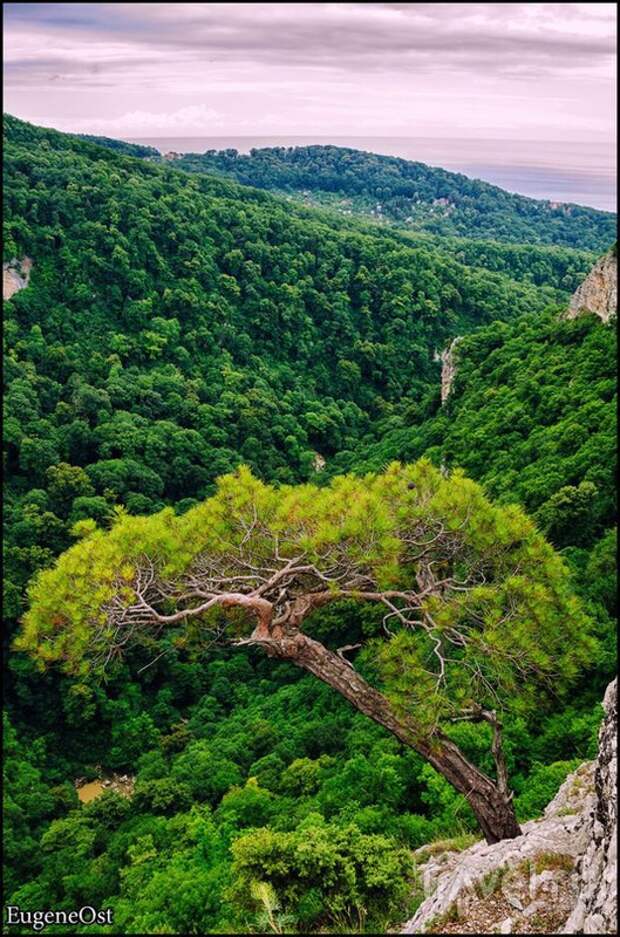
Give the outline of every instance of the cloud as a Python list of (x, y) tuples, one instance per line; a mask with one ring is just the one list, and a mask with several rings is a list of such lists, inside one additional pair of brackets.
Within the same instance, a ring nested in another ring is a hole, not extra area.
[[(80, 131), (115, 136), (122, 136), (128, 134), (137, 136), (162, 135), (192, 135), (198, 128), (207, 135), (220, 128), (222, 123), (222, 117), (217, 111), (204, 105), (189, 105), (170, 113), (139, 110), (126, 112), (116, 117), (108, 118), (83, 118), (80, 125)], [(39, 119), (47, 125), (60, 129), (72, 130), (71, 121), (61, 117)]]
[(63, 129), (136, 134), (196, 134), (217, 126), (227, 133), (363, 133), (548, 136), (613, 136), (615, 45), (614, 4), (542, 3), (11, 3), (5, 4), (5, 107), (35, 123), (43, 109)]
[(85, 66), (92, 52), (106, 62), (108, 45), (121, 39), (127, 47), (147, 47), (152, 50), (174, 50), (199, 62), (224, 60), (228, 62), (326, 66), (340, 71), (389, 70), (401, 65), (436, 72), (455, 70), (475, 73), (482, 68), (505, 73), (516, 67), (534, 74), (569, 70), (577, 64), (594, 69), (603, 62), (609, 64), (615, 52), (613, 4), (373, 3), (228, 4), (224, 3), (194, 4), (71, 4), (5, 4), (9, 59), (11, 63), (10, 30), (28, 27), (35, 35), (59, 33), (66, 39), (72, 35), (83, 53)]

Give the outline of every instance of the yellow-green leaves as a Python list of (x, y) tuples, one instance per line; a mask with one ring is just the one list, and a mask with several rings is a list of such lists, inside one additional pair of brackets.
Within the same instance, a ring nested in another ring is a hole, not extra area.
[[(140, 577), (156, 576), (163, 590), (158, 612), (169, 616), (202, 568), (212, 569), (209, 590), (250, 593), (271, 572), (294, 560), (307, 570), (286, 583), (288, 601), (306, 591), (343, 594), (353, 601), (379, 602), (391, 640), (384, 641), (378, 653), (379, 673), (391, 698), (432, 724), (454, 710), (455, 701), (471, 699), (494, 706), (497, 698), (520, 696), (520, 685), (530, 683), (560, 690), (595, 651), (589, 623), (571, 592), (564, 564), (517, 506), (499, 507), (489, 503), (480, 487), (457, 471), (447, 479), (425, 459), (411, 466), (392, 463), (382, 475), (339, 476), (328, 486), (269, 486), (254, 477), (246, 466), (219, 479), (216, 495), (178, 517), (170, 508), (145, 518), (120, 513), (107, 533), (89, 526), (82, 539), (30, 585), (30, 607), (15, 646), (34, 654), (43, 665), (56, 661), (69, 670), (79, 669), (94, 656), (100, 658), (107, 641), (123, 639), (123, 609), (139, 608)], [(225, 614), (234, 635), (248, 634), (256, 622), (243, 608), (217, 609), (173, 623), (187, 637), (220, 628)], [(143, 632), (149, 642), (161, 632)]]

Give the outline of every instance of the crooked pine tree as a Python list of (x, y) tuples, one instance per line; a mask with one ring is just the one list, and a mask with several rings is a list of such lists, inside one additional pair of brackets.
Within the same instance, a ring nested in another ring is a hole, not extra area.
[[(258, 481), (246, 467), (219, 480), (216, 495), (179, 517), (170, 508), (148, 518), (120, 514), (110, 531), (98, 530), (92, 521), (81, 523), (82, 538), (34, 581), (17, 647), (35, 655), (42, 667), (56, 662), (72, 673), (104, 672), (132, 646), (141, 645), (153, 658), (167, 646), (206, 639), (262, 648), (268, 656), (291, 662), (313, 674), (427, 760), (467, 799), (489, 844), (519, 834), (501, 741), (501, 722), (505, 711), (536, 709), (549, 694), (561, 693), (595, 652), (589, 622), (572, 593), (564, 563), (517, 506), (497, 507), (486, 499), (480, 487), (457, 472), (447, 479), (425, 460), (409, 466), (391, 465), (383, 475), (341, 476), (322, 489), (311, 485), (272, 487)], [(375, 632), (360, 645), (330, 648), (310, 635), (322, 608), (344, 602), (371, 603), (381, 609)], [(494, 777), (481, 772), (449, 737), (450, 723), (463, 718), (490, 722)], [(372, 683), (361, 674), (364, 669), (374, 672)]]

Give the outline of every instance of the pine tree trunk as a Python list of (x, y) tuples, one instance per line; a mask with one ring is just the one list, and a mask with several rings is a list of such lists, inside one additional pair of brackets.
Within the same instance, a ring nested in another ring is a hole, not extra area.
[(456, 745), (440, 732), (428, 737), (414, 721), (397, 716), (386, 698), (366, 682), (348, 662), (316, 641), (301, 633), (290, 636), (283, 636), (276, 641), (265, 642), (264, 649), (268, 655), (288, 660), (308, 671), (344, 696), (355, 708), (387, 729), (405, 745), (416, 751), (436, 769), (457, 791), (465, 796), (477, 819), (488, 844), (521, 835), (513, 805), (506, 793), (498, 789), (498, 785), (468, 761)]

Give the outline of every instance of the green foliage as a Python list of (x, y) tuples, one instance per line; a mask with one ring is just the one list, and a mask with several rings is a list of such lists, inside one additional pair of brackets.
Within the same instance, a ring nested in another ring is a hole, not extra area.
[(417, 162), (334, 146), (313, 146), (252, 149), (247, 156), (230, 149), (221, 151), (209, 150), (202, 154), (186, 154), (174, 165), (192, 172), (219, 172), (246, 184), (295, 194), (299, 197), (313, 197), (348, 214), (357, 212), (398, 222), (406, 226), (439, 234), (522, 242), (562, 244), (600, 250), (605, 249), (615, 236), (615, 219), (613, 214), (571, 204), (554, 207), (551, 203), (509, 193), (488, 183)]
[(457, 375), (448, 401), (440, 410), (411, 426), (405, 410), (396, 427), (387, 427), (379, 443), (361, 446), (346, 459), (335, 460), (334, 470), (346, 470), (350, 464), (372, 471), (394, 458), (412, 460), (424, 454), (450, 468), (457, 466), (484, 484), (489, 495), (503, 502), (519, 502), (533, 515), (554, 545), (592, 547), (598, 538), (615, 523), (616, 509), (614, 474), (616, 442), (615, 330), (591, 316), (567, 322), (550, 315), (524, 317), (513, 324), (496, 323), (462, 339), (457, 348)]
[(558, 791), (560, 786), (570, 772), (574, 771), (579, 765), (579, 758), (569, 761), (560, 761), (547, 765), (535, 764), (528, 778), (526, 790), (516, 798), (515, 803), (517, 815), (520, 821), (525, 821), (539, 816)]
[(124, 155), (140, 158), (152, 158), (158, 160), (160, 156), (159, 150), (151, 146), (139, 144), (135, 144), (102, 136), (97, 136), (85, 134), (76, 134), (78, 138), (87, 142), (107, 147), (115, 151)]
[(225, 867), (219, 862), (221, 845), (212, 820), (205, 809), (194, 808), (188, 813), (181, 813), (148, 831), (148, 826), (143, 827), (144, 831), (127, 849), (129, 864), (121, 871), (120, 896), (115, 905), (115, 925), (124, 933), (212, 933), (228, 910), (222, 899), (223, 888), (226, 882)]
[(543, 503), (536, 516), (539, 526), (546, 536), (559, 546), (569, 545), (574, 539), (574, 524), (578, 525), (584, 542), (590, 541), (597, 522), (596, 504), (598, 492), (597, 488), (592, 482), (584, 481), (577, 486), (564, 486)]
[[(146, 555), (163, 578), (180, 579), (206, 556), (224, 573), (230, 557), (251, 548), (254, 563), (272, 564), (274, 541), (291, 556), (304, 554), (309, 562), (330, 569), (333, 548), (354, 568), (359, 563), (380, 589), (414, 589), (421, 568), (411, 559), (407, 544), (413, 530), (427, 530), (428, 547), (447, 582), (466, 580), (484, 568), (484, 578), (470, 588), (431, 593), (420, 605), (434, 629), (402, 628), (387, 642), (370, 641), (386, 693), (403, 712), (415, 711), (418, 724), (431, 726), (474, 702), (492, 707), (500, 694), (504, 706), (516, 709), (540, 705), (540, 695), (552, 687), (556, 696), (593, 657), (597, 645), (589, 636), (590, 624), (571, 592), (567, 568), (517, 507), (496, 508), (486, 500), (480, 488), (457, 472), (447, 479), (423, 459), (414, 466), (391, 465), (383, 475), (341, 476), (322, 489), (312, 485), (269, 487), (253, 477), (247, 468), (219, 479), (216, 495), (180, 516), (167, 509), (148, 518), (121, 514), (110, 532), (95, 531), (64, 554), (53, 569), (42, 572), (30, 587), (30, 607), (15, 646), (36, 654), (43, 665), (58, 660), (70, 671), (85, 673), (91, 659), (107, 662), (116, 624), (107, 611), (113, 601), (129, 608), (136, 600), (136, 576)], [(352, 769), (348, 786), (360, 787), (370, 797), (398, 798), (401, 781), (386, 761), (375, 778), (362, 761)], [(130, 761), (153, 728), (145, 715), (125, 724), (111, 755), (120, 765)], [(179, 642), (222, 628), (226, 612), (216, 606), (165, 638)], [(218, 775), (206, 746), (196, 741), (184, 757), (202, 759), (208, 770), (202, 789), (205, 794)], [(435, 641), (445, 641), (453, 650), (445, 655), (441, 680), (430, 666)], [(433, 547), (432, 533), (440, 528), (453, 532), (448, 556), (441, 545)], [(246, 624), (234, 608), (230, 626), (237, 633), (250, 633), (255, 623), (250, 617)], [(188, 774), (187, 782), (195, 784), (202, 771), (196, 764)], [(142, 641), (153, 642), (147, 629)]]
[(232, 899), (242, 907), (256, 909), (256, 882), (267, 882), (285, 912), (293, 915), (303, 927), (317, 928), (346, 922), (350, 929), (358, 929), (360, 920), (382, 929), (389, 917), (400, 913), (407, 896), (408, 881), (412, 874), (412, 860), (406, 850), (395, 848), (384, 836), (363, 834), (354, 825), (342, 827), (325, 823), (320, 816), (312, 815), (292, 833), (278, 833), (265, 828), (255, 829), (236, 839), (232, 847), (233, 871)]
[(592, 598), (600, 603), (609, 613), (613, 618), (617, 608), (617, 574), (616, 569), (617, 547), (617, 528), (614, 527), (606, 532), (595, 546), (591, 552), (586, 569), (586, 575), (589, 586), (588, 591)]
[(37, 746), (38, 752), (30, 752), (21, 745), (5, 712), (3, 719), (3, 783), (4, 851), (8, 880), (4, 883), (9, 893), (21, 882), (36, 873), (40, 866), (37, 844), (45, 820), (51, 820), (57, 809), (64, 812), (66, 802), (63, 794), (55, 798), (53, 793), (46, 785), (36, 762), (41, 760), (41, 745)]
[[(6, 303), (6, 426), (8, 599), (15, 619), (21, 612), (23, 588), (29, 577), (70, 544), (72, 524), (91, 518), (105, 527), (116, 503), (136, 514), (153, 513), (167, 504), (210, 495), (216, 478), (244, 461), (263, 478), (290, 483), (318, 477), (314, 469), (316, 451), (329, 461), (340, 452), (354, 450), (359, 440), (404, 406), (419, 406), (435, 394), (438, 371), (432, 352), (455, 331), (468, 331), (482, 323), (543, 307), (558, 292), (456, 262), (452, 251), (340, 225), (264, 194), (208, 177), (198, 178), (6, 116), (5, 121), (5, 233), (12, 252), (34, 258), (29, 286)], [(46, 503), (31, 503), (32, 487), (43, 494)]]

